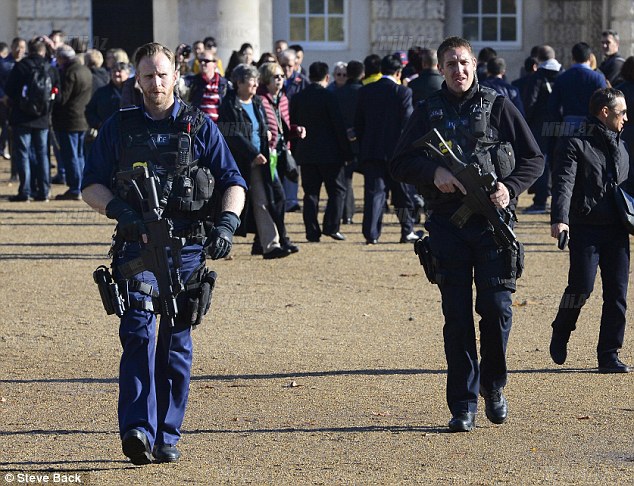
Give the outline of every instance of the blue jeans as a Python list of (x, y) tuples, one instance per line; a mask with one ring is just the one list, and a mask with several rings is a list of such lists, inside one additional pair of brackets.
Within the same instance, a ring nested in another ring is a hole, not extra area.
[(69, 188), (69, 192), (75, 194), (80, 194), (82, 175), (85, 163), (84, 156), (84, 145), (85, 131), (57, 131), (56, 133), (60, 149), (60, 154), (66, 178), (66, 182)]
[[(47, 150), (48, 129), (37, 129), (19, 126), (13, 127), (13, 135), (14, 143), (12, 156), (15, 161), (20, 181), (19, 186), (18, 195), (25, 196), (34, 196), (42, 199), (48, 197), (50, 189), (49, 162)], [(36, 187), (32, 187), (32, 177)], [(33, 152), (34, 158), (30, 157)]]

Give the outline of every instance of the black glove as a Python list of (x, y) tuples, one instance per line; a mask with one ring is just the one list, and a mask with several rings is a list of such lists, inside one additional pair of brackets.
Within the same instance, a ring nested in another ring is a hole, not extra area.
[(205, 243), (205, 249), (212, 260), (216, 260), (227, 256), (232, 249), (233, 235), (240, 224), (240, 219), (235, 213), (228, 211), (223, 211), (220, 216), (217, 223), (209, 234)]
[(118, 197), (114, 197), (106, 207), (106, 216), (111, 219), (116, 219), (118, 223), (117, 228), (117, 234), (121, 236), (127, 241), (138, 242), (143, 234), (148, 233), (141, 217), (130, 205)]

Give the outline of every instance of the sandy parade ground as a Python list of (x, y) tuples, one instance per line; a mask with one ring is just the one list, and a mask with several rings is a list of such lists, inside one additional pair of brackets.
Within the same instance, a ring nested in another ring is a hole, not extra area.
[[(9, 181), (9, 161), (0, 160), (0, 484), (50, 483), (76, 480), (95, 485), (162, 485), (235, 483), (264, 484), (634, 484), (634, 375), (598, 375), (595, 351), (601, 310), (601, 282), (584, 308), (564, 366), (555, 366), (548, 354), (551, 324), (567, 279), (568, 253), (559, 251), (549, 233), (548, 215), (521, 216), (516, 232), (527, 248), (526, 270), (514, 295), (514, 325), (508, 349), (509, 382), (505, 391), (510, 405), (509, 421), (500, 427), (487, 421), (481, 404), (474, 433), (448, 434), (445, 395), (446, 366), (444, 356), (439, 291), (426, 281), (410, 244), (398, 244), (399, 228), (394, 213), (388, 214), (380, 244), (365, 246), (358, 212), (354, 224), (341, 229), (349, 238), (342, 243), (324, 237), (320, 244), (306, 243), (300, 212), (287, 215), (291, 237), (302, 246), (299, 253), (278, 261), (250, 255), (251, 239), (238, 238), (230, 259), (209, 263), (219, 276), (210, 315), (194, 333), (194, 361), (189, 405), (183, 427), (180, 463), (136, 467), (122, 455), (116, 417), (118, 361), (120, 356), (116, 317), (105, 315), (91, 272), (106, 263), (113, 223), (78, 201), (11, 203), (6, 198), (18, 191)], [(634, 337), (629, 328), (621, 359), (634, 365)], [(355, 176), (358, 211), (362, 202), (361, 176)], [(526, 194), (520, 201), (520, 209), (532, 202)], [(66, 189), (53, 185), (53, 196)]]

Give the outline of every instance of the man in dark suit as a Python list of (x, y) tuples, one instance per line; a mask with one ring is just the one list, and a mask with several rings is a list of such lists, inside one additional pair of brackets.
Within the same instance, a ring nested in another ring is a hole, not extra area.
[(436, 51), (432, 49), (423, 48), (418, 57), (418, 61), (420, 64), (420, 68), (418, 76), (409, 82), (408, 87), (412, 90), (413, 104), (424, 99), (441, 88), (442, 83), (444, 79), (437, 69), (438, 61)]
[(382, 221), (386, 198), (386, 189), (391, 190), (392, 198), (401, 226), (401, 242), (412, 242), (419, 238), (413, 230), (413, 218), (414, 204), (407, 184), (395, 182), (388, 172), (388, 162), (392, 157), (394, 149), (404, 126), (412, 112), (412, 93), (410, 89), (399, 84), (402, 68), (400, 59), (387, 55), (381, 62), (382, 79), (360, 88), (355, 116), (355, 131), (360, 144), (359, 169), (365, 177), (364, 188), (364, 210), (362, 230), (367, 244), (376, 244), (381, 234)]
[(361, 80), (364, 74), (364, 65), (360, 61), (352, 60), (347, 64), (347, 81), (341, 88), (334, 90), (336, 96), (339, 103), (351, 148), (355, 160), (345, 168), (346, 180), (347, 187), (342, 220), (343, 224), (351, 224), (354, 213), (355, 205), (353, 188), (352, 183), (353, 174), (356, 167), (356, 156), (358, 156), (358, 144), (354, 130), (354, 119), (359, 91), (363, 86)]
[[(339, 232), (346, 189), (344, 163), (352, 158), (340, 109), (334, 93), (326, 89), (330, 81), (328, 64), (321, 62), (315, 62), (309, 66), (309, 77), (311, 84), (304, 90), (294, 95), (290, 108), (290, 124), (306, 127), (306, 137), (297, 141), (295, 156), (302, 169), (302, 187), (304, 191), (304, 200), (303, 215), (307, 240), (311, 242), (318, 242), (322, 233), (336, 240), (345, 240), (345, 236)], [(317, 217), (320, 191), (323, 183), (329, 196), (323, 220), (323, 232), (320, 228)]]

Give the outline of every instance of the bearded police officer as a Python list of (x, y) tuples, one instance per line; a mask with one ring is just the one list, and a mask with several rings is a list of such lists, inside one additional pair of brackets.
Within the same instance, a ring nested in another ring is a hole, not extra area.
[[(463, 38), (449, 37), (438, 48), (439, 69), (445, 80), (441, 89), (417, 106), (402, 135), (390, 166), (395, 179), (416, 185), (426, 201), (430, 214), (426, 227), (429, 232), (428, 247), (431, 264), (426, 270), (431, 281), (439, 285), (445, 322), (443, 330), (448, 371), (447, 382), (447, 400), (452, 417), (449, 423), (450, 431), (469, 431), (474, 428), (478, 394), (484, 396), (487, 419), (500, 425), (507, 419), (508, 407), (503, 391), (507, 381), (506, 348), (512, 320), (511, 294), (516, 288), (516, 278), (521, 273), (523, 249), (516, 240), (513, 246), (501, 245), (490, 221), (479, 213), (466, 218), (456, 218), (468, 192), (455, 174), (444, 164), (441, 152), (417, 148), (419, 139), (433, 129), (437, 130), (452, 148), (468, 163), (475, 161), (483, 174), (495, 174), (497, 178), (484, 200), (485, 206), (498, 208), (495, 213), (512, 215), (520, 193), (528, 188), (543, 171), (544, 159), (527, 125), (518, 111), (508, 99), (479, 84), (474, 76), (476, 61), (470, 43)], [(480, 315), (480, 364), (478, 360), (472, 305), (472, 286), (474, 279), (476, 287), (475, 311)]]
[[(143, 106), (122, 110), (104, 122), (85, 168), (82, 192), (85, 201), (94, 209), (117, 221), (115, 241), (112, 250), (115, 293), (122, 296), (117, 314), (121, 316), (119, 335), (123, 350), (120, 367), (118, 416), (123, 452), (136, 465), (179, 460), (180, 453), (176, 447), (186, 407), (192, 360), (191, 330), (208, 308), (215, 273), (207, 271), (205, 264), (206, 252), (214, 260), (228, 255), (244, 203), (246, 185), (222, 136), (213, 122), (198, 110), (188, 106), (174, 96), (176, 77), (174, 53), (156, 42), (139, 47), (135, 57), (136, 77), (143, 93)], [(122, 177), (139, 171), (146, 176), (140, 186), (147, 189), (147, 182), (153, 183), (160, 201), (157, 211), (170, 226), (170, 237), (182, 242), (179, 253), (171, 246), (168, 261), (165, 271), (183, 283), (182, 292), (176, 292), (177, 309), (169, 319), (157, 303), (173, 296), (161, 295), (159, 274), (163, 269), (132, 268), (153, 241), (148, 220), (143, 217), (148, 210), (130, 178)], [(155, 345), (156, 327), (155, 312), (162, 313), (158, 340)], [(206, 225), (215, 216), (215, 225)]]

